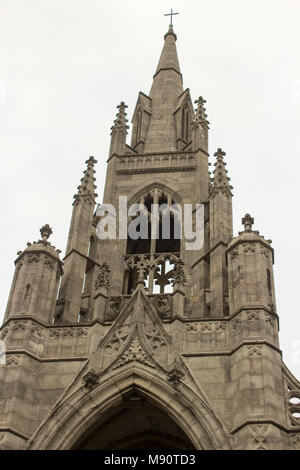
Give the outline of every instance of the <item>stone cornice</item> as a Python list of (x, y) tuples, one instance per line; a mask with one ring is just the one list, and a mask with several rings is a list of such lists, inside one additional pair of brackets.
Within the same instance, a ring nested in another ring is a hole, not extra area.
[(290, 428), (282, 424), (281, 424), (274, 420), (270, 419), (250, 419), (245, 421), (231, 430), (231, 434), (233, 434), (239, 431), (243, 428), (248, 425), (267, 424), (271, 424), (286, 432), (291, 433), (300, 432), (300, 426), (293, 426), (293, 428)]
[(24, 349), (11, 349), (6, 351), (6, 355), (20, 355), (22, 354), (27, 356), (39, 362), (63, 362), (78, 361), (82, 362), (86, 361), (90, 357), (75, 356), (71, 357), (69, 356), (63, 357), (65, 356), (55, 357), (46, 357), (42, 358)]
[(182, 352), (181, 355), (185, 357), (192, 357), (215, 356), (230, 356), (237, 351), (243, 347), (248, 345), (252, 346), (265, 345), (273, 349), (280, 354), (280, 357), (282, 357), (282, 351), (277, 347), (268, 341), (264, 340), (260, 340), (254, 339), (256, 340), (249, 340), (243, 341), (236, 346), (228, 350), (210, 351), (204, 351), (192, 353), (186, 353)]
[(0, 426), (0, 433), (3, 432), (8, 432), (17, 436), (20, 437), (25, 440), (29, 440), (29, 436), (28, 436), (25, 434), (20, 432), (9, 426), (5, 427)]
[(232, 249), (240, 244), (247, 244), (260, 243), (264, 245), (264, 247), (268, 248), (272, 253), (273, 263), (274, 261), (274, 251), (273, 247), (269, 244), (267, 240), (266, 240), (260, 236), (257, 236), (257, 238), (249, 239), (243, 238), (240, 236), (234, 238), (230, 241), (230, 245), (228, 247), (226, 251), (227, 256), (228, 252), (232, 250)]
[(139, 174), (156, 173), (180, 172), (190, 171), (194, 171), (196, 170), (196, 166), (191, 166), (189, 167), (186, 166), (182, 167), (168, 167), (146, 168), (126, 169), (122, 169), (116, 170), (116, 174), (121, 175)]
[[(211, 322), (228, 322), (239, 314), (243, 311), (248, 310), (262, 310), (268, 313), (278, 320), (279, 318), (278, 314), (274, 312), (270, 309), (262, 305), (253, 305), (251, 306), (242, 306), (232, 314), (226, 317), (222, 316), (208, 317), (184, 317), (176, 315), (172, 318), (165, 320), (164, 323), (172, 323), (177, 320), (182, 323)], [(102, 322), (98, 319), (92, 320), (91, 322), (81, 323), (67, 323), (47, 324), (43, 322), (34, 316), (26, 315), (21, 314), (21, 315), (10, 317), (1, 325), (0, 331), (6, 327), (11, 321), (30, 320), (44, 327), (49, 329), (66, 328), (88, 328), (93, 326), (96, 324), (102, 325), (100, 326), (111, 324), (111, 322), (105, 321)], [(130, 299), (131, 295), (125, 295), (119, 297)], [(110, 297), (99, 293), (97, 297), (100, 295), (106, 298)], [(155, 294), (151, 296), (152, 298)]]

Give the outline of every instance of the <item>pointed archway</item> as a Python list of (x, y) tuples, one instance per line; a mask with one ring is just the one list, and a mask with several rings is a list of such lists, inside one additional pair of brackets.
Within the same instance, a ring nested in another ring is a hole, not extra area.
[(76, 450), (191, 450), (195, 449), (192, 443), (185, 433), (172, 418), (144, 395), (138, 391), (133, 390), (129, 392), (122, 402), (104, 412), (99, 418), (78, 440), (72, 448)]
[[(143, 412), (137, 433), (130, 432), (129, 440), (125, 441), (120, 431), (116, 439), (111, 438), (101, 444), (106, 450), (114, 446), (124, 449), (144, 448), (157, 445), (159, 437), (165, 440), (160, 442), (160, 449), (165, 450), (180, 450), (180, 448), (205, 450), (230, 448), (227, 431), (221, 421), (217, 418), (207, 402), (191, 384), (182, 382), (175, 387), (164, 377), (156, 371), (136, 361), (134, 361), (122, 367), (117, 374), (107, 373), (99, 383), (91, 381), (89, 389), (80, 382), (74, 382), (58, 401), (28, 442), (28, 449), (39, 449), (60, 450), (84, 448), (96, 448), (107, 425), (111, 426), (111, 436), (116, 432), (118, 421), (118, 414), (129, 408), (128, 416), (137, 410), (137, 403), (130, 408), (129, 403), (140, 400), (139, 406), (143, 407)], [(160, 427), (155, 435), (155, 424)], [(146, 430), (147, 436), (141, 437)]]

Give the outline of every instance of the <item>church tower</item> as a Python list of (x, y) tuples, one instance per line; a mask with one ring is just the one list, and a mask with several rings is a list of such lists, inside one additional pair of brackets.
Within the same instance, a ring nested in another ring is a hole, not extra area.
[(234, 238), (232, 224), (232, 189), (226, 165), (226, 153), (220, 148), (215, 149), (210, 170), (208, 147), (209, 124), (202, 95), (193, 102), (188, 88), (184, 89), (176, 47), (176, 35), (171, 24), (164, 38), (164, 44), (149, 94), (139, 92), (132, 119), (131, 143), (127, 138), (128, 130), (127, 105), (122, 101), (117, 107), (107, 158), (107, 173), (102, 204), (96, 205), (95, 169), (97, 162), (93, 156), (88, 159), (74, 201), (66, 252), (62, 262), (58, 250), (47, 241), (53, 230), (46, 224), (41, 230), (42, 239), (19, 252), (1, 336), (6, 351), (4, 364), (0, 366), (0, 449), (9, 449), (199, 450), (212, 449), (300, 449), (300, 384), (283, 363), (278, 338), (278, 324), (273, 273), (274, 254), (271, 242), (253, 229), (254, 219), (248, 212), (242, 219), (243, 229)]

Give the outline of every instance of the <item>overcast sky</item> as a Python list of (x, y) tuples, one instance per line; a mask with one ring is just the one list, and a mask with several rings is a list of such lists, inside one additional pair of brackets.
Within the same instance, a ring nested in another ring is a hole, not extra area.
[(53, 229), (52, 243), (64, 251), (70, 222), (72, 197), (80, 181), (86, 158), (93, 154), (97, 159), (96, 174), (100, 203), (103, 192), (111, 128), (117, 107), (122, 99), (128, 104), (128, 116), (131, 120), (139, 89), (148, 94), (163, 44), (163, 36), (168, 28), (168, 19), (162, 15), (172, 8), (180, 13), (174, 20), (179, 59), (185, 88), (190, 88), (193, 101), (202, 94), (207, 101), (207, 111), (210, 124), (210, 154), (221, 146), (226, 152), (227, 167), (234, 189), (234, 232), (241, 230), (241, 217), (248, 211), (255, 219), (255, 228), (268, 239), (272, 238), (275, 251), (275, 273), (277, 308), (280, 318), (280, 342), (285, 362), (296, 376), (300, 379), (300, 320), (299, 315), (300, 223), (299, 219), (300, 159), (299, 153), (300, 93), (299, 30), (300, 0), (220, 0), (198, 1), (92, 0), (0, 0), (0, 148), (2, 180), (0, 186), (1, 216), (1, 249), (0, 320), (4, 313), (13, 274), (16, 251), (26, 248), (26, 242), (39, 239), (39, 228), (48, 222)]

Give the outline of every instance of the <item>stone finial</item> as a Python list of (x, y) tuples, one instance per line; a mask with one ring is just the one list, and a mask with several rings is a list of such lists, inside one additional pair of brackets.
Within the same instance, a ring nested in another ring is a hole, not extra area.
[(114, 121), (114, 125), (111, 128), (111, 135), (116, 131), (122, 131), (126, 134), (127, 134), (127, 130), (130, 126), (127, 126), (128, 119), (126, 117), (126, 111), (125, 111), (128, 106), (124, 103), (126, 102), (121, 101), (121, 102), (117, 107), (119, 111), (118, 112)]
[(214, 164), (215, 168), (213, 172), (213, 176), (211, 180), (210, 193), (212, 195), (219, 191), (226, 192), (232, 195), (231, 190), (234, 188), (229, 184), (230, 179), (227, 175), (228, 171), (226, 169), (226, 163), (224, 160), (224, 156), (227, 154), (220, 148), (218, 148), (214, 155), (216, 157), (216, 161)]
[(96, 165), (97, 161), (94, 157), (95, 156), (90, 156), (88, 160), (87, 159), (85, 163), (88, 165), (90, 165), (94, 166), (95, 163)]
[(223, 158), (226, 154), (226, 152), (225, 152), (220, 148), (218, 148), (216, 152), (215, 151), (214, 156), (218, 157), (217, 158), (217, 160), (223, 160)]
[(49, 224), (45, 224), (40, 230), (41, 235), (43, 243), (46, 244), (48, 239), (53, 232), (51, 226), (50, 228)]
[(209, 127), (209, 122), (207, 119), (206, 109), (203, 105), (207, 102), (206, 101), (201, 95), (196, 101), (195, 99), (195, 104), (197, 104), (196, 113), (194, 120), (194, 123), (199, 123), (199, 124), (207, 127), (208, 129)]
[(242, 223), (244, 226), (244, 231), (247, 232), (251, 232), (252, 230), (252, 226), (254, 223), (254, 219), (251, 215), (247, 213), (242, 219)]

